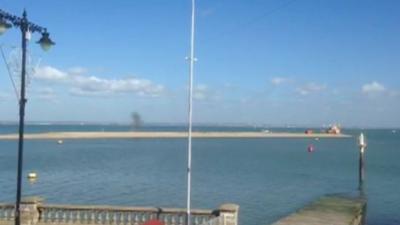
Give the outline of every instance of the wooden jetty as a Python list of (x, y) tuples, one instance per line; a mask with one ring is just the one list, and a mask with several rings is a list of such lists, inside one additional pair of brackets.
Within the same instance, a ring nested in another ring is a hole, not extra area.
[(342, 195), (327, 195), (316, 200), (305, 207), (290, 215), (281, 219), (271, 225), (360, 225), (364, 223), (365, 214), (366, 210), (366, 202), (365, 198), (361, 196), (357, 197), (353, 197)]

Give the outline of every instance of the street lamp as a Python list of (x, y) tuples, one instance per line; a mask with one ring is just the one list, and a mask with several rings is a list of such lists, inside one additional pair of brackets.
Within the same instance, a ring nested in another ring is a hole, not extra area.
[(24, 10), (22, 17), (15, 16), (4, 11), (0, 9), (0, 35), (7, 31), (7, 29), (11, 28), (12, 26), (20, 28), (22, 36), (22, 48), (21, 81), (21, 85), (19, 103), (19, 131), (18, 154), (17, 181), (16, 205), (15, 208), (15, 225), (20, 225), (20, 206), (21, 196), (22, 176), (23, 154), (24, 130), (24, 123), (25, 105), (27, 101), (25, 97), (25, 90), (26, 68), (26, 60), (27, 42), (29, 39), (31, 33), (37, 32), (42, 34), (42, 38), (38, 42), (45, 51), (49, 50), (51, 46), (56, 44), (50, 39), (46, 28), (44, 28), (28, 21), (26, 11)]

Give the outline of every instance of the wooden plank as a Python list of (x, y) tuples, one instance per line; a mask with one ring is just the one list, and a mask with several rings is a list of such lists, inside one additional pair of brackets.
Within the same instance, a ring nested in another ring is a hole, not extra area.
[(365, 212), (366, 202), (365, 198), (359, 197), (353, 197), (341, 195), (328, 195), (320, 198), (294, 213), (288, 216), (283, 218), (272, 224), (273, 225), (344, 225), (360, 225)]

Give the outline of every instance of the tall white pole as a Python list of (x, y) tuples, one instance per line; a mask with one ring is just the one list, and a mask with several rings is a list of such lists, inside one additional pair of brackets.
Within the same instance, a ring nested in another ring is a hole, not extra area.
[(193, 92), (193, 88), (194, 66), (194, 34), (195, 28), (194, 30), (195, 22), (195, 0), (192, 0), (192, 7), (191, 24), (191, 28), (190, 51), (190, 66), (189, 89), (189, 106), (188, 115), (189, 119), (188, 130), (188, 157), (187, 180), (187, 221), (186, 219), (187, 225), (191, 225), (191, 168), (192, 146), (192, 112), (193, 98), (192, 100)]

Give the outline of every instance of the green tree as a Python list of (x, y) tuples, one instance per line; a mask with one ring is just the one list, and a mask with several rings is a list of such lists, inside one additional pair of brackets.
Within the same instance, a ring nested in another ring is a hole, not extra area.
[(141, 126), (142, 128), (143, 122), (141, 116), (138, 112), (133, 112), (131, 115), (133, 129), (135, 129), (135, 130), (140, 128)]

